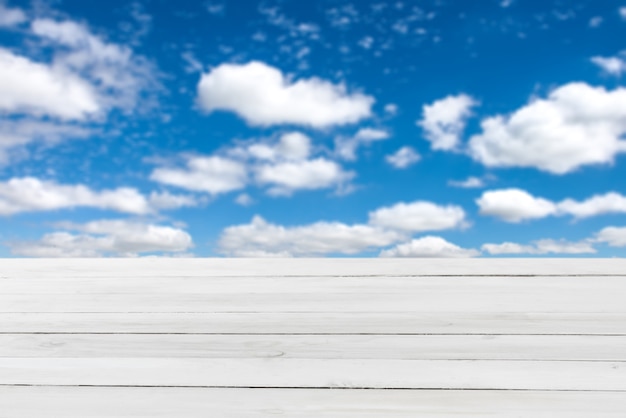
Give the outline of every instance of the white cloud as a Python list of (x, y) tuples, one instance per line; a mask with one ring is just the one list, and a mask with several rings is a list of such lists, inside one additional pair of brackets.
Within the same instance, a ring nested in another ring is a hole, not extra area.
[(275, 142), (267, 141), (257, 141), (226, 149), (225, 154), (232, 158), (244, 160), (258, 160), (275, 162), (276, 161), (295, 161), (307, 159), (310, 155), (312, 150), (311, 141), (309, 137), (299, 132), (288, 132), (280, 136), (279, 140)]
[(422, 157), (413, 148), (409, 146), (405, 146), (400, 148), (394, 153), (385, 157), (385, 159), (389, 164), (398, 169), (403, 169), (408, 167), (418, 162)]
[(228, 150), (227, 154), (237, 158), (248, 159), (253, 159), (250, 170), (254, 173), (255, 182), (262, 186), (270, 186), (268, 192), (273, 195), (289, 195), (298, 190), (311, 190), (343, 186), (354, 177), (354, 173), (345, 171), (340, 165), (335, 162), (322, 157), (310, 159), (312, 150), (310, 137), (298, 132), (290, 132), (282, 135), (277, 143), (263, 142), (256, 142), (247, 146), (241, 146)]
[(26, 58), (14, 54), (4, 48), (0, 48), (0, 110), (4, 113), (25, 113), (37, 116), (51, 116), (63, 119), (85, 119), (101, 110), (96, 91), (89, 83), (72, 73), (32, 61)]
[(572, 199), (567, 199), (559, 203), (558, 206), (559, 210), (564, 213), (570, 214), (578, 218), (586, 218), (608, 213), (626, 213), (626, 197), (616, 192), (610, 192), (603, 195), (596, 195), (586, 200), (579, 202)]
[(513, 3), (515, 1), (511, 0), (503, 0), (500, 2), (500, 6), (503, 8), (507, 8), (510, 7)]
[(151, 175), (152, 180), (190, 190), (207, 192), (215, 195), (245, 188), (250, 185), (266, 188), (268, 194), (276, 196), (287, 196), (299, 190), (312, 190), (336, 188), (339, 193), (350, 188), (348, 183), (356, 176), (354, 172), (344, 170), (342, 166), (336, 162), (323, 157), (312, 157), (313, 148), (309, 137), (299, 132), (283, 133), (277, 140), (265, 140), (250, 142), (241, 142), (235, 146), (224, 148), (211, 156), (185, 156), (187, 168), (160, 167), (154, 170)]
[(370, 249), (389, 245), (401, 238), (398, 233), (367, 225), (348, 225), (337, 222), (320, 222), (303, 226), (287, 227), (269, 223), (259, 216), (255, 216), (251, 223), (229, 227), (223, 231), (219, 241), (219, 251), (227, 256), (247, 257), (270, 256), (315, 256), (331, 254), (355, 254)]
[[(87, 26), (68, 20), (60, 22), (49, 19), (36, 19), (31, 23), (31, 28), (34, 33), (57, 48), (53, 62), (53, 67), (81, 76), (99, 93), (98, 103), (106, 108), (119, 108), (129, 111), (135, 108), (142, 93), (147, 90), (155, 88), (155, 80), (152, 67), (146, 59), (135, 55), (128, 47), (121, 45), (107, 42), (90, 32)], [(149, 104), (145, 98), (141, 101), (143, 106)]]
[(498, 255), (505, 254), (537, 254), (538, 249), (531, 245), (524, 245), (516, 243), (510, 242), (503, 242), (505, 243), (497, 244), (489, 243), (482, 245), (481, 250), (490, 254)]
[(432, 236), (427, 236), (417, 239), (415, 239), (407, 243), (400, 244), (388, 250), (384, 250), (380, 253), (380, 257), (419, 257), (423, 258), (427, 257), (438, 258), (461, 258), (472, 257), (480, 255), (479, 251), (472, 249), (465, 249), (449, 242), (440, 237)]
[(154, 93), (160, 89), (152, 65), (145, 58), (136, 55), (126, 46), (105, 41), (103, 37), (94, 35), (87, 26), (70, 20), (58, 21), (46, 18), (38, 18), (33, 20), (27, 28), (30, 48), (23, 49), (34, 56), (0, 47), (0, 132), (0, 158), (10, 150), (37, 141), (43, 141), (49, 144), (63, 140), (88, 136), (93, 131), (106, 128), (105, 121), (110, 112), (115, 109), (128, 113), (136, 111), (141, 98), (142, 112), (154, 105)]
[(623, 20), (626, 20), (626, 7), (620, 7), (618, 10), (618, 12), (620, 16)]
[(508, 222), (519, 222), (530, 219), (537, 219), (552, 216), (570, 215), (579, 219), (597, 216), (610, 213), (626, 213), (626, 197), (616, 192), (611, 192), (600, 195), (595, 195), (583, 201), (578, 201), (568, 198), (559, 202), (555, 202), (542, 198), (533, 196), (529, 193), (520, 189), (505, 189), (485, 192), (477, 201), (481, 214), (497, 217)]
[(512, 254), (533, 254), (537, 255), (542, 254), (584, 254), (597, 253), (589, 241), (571, 242), (563, 240), (542, 239), (534, 242), (529, 245), (523, 245), (511, 242), (506, 242), (499, 244), (485, 244), (480, 248), (485, 252), (495, 255)]
[(266, 17), (269, 24), (277, 27), (287, 32), (290, 37), (295, 38), (306, 38), (312, 40), (317, 40), (319, 37), (320, 28), (316, 24), (303, 22), (296, 22), (295, 20), (288, 18), (285, 14), (281, 12), (280, 7), (276, 5), (271, 7), (261, 4), (258, 9), (259, 12)]
[(60, 122), (48, 120), (48, 121), (39, 120), (34, 118), (21, 118), (17, 120), (3, 120), (0, 124), (0, 152), (4, 149), (26, 144), (34, 141), (38, 141), (44, 143), (53, 144), (68, 138), (76, 139), (88, 137), (94, 133), (94, 129), (83, 126), (79, 124)]
[(16, 8), (7, 8), (4, 4), (0, 3), (0, 27), (12, 27), (24, 23), (27, 19), (27, 17), (23, 10)]
[[(246, 257), (265, 256), (314, 256), (334, 254), (355, 254), (370, 250), (377, 250), (401, 242), (406, 242), (414, 232), (449, 229), (465, 226), (463, 209), (455, 206), (440, 206), (427, 202), (415, 202), (411, 204), (400, 203), (391, 207), (381, 208), (370, 213), (368, 224), (347, 225), (339, 222), (317, 222), (312, 224), (297, 226), (283, 226), (270, 223), (256, 215), (249, 224), (231, 226), (223, 230), (219, 242), (219, 251), (225, 255)], [(448, 247), (444, 248), (451, 254), (452, 249)], [(391, 219), (395, 215), (399, 219)]]
[(310, 190), (334, 187), (339, 187), (348, 182), (356, 175), (352, 172), (346, 171), (337, 163), (321, 157), (311, 160), (288, 162), (283, 162), (275, 164), (266, 164), (256, 167), (255, 172), (255, 178), (258, 183), (262, 185), (270, 185), (269, 193), (273, 195), (289, 195), (296, 190), (306, 189)]
[(340, 158), (351, 161), (356, 160), (356, 152), (360, 146), (368, 145), (374, 142), (388, 139), (391, 135), (386, 130), (369, 128), (361, 128), (353, 137), (345, 137), (341, 136), (335, 139), (335, 145), (336, 153)]
[(55, 210), (78, 207), (91, 207), (135, 214), (145, 214), (151, 212), (151, 208), (146, 198), (136, 190), (131, 188), (119, 188), (110, 190), (94, 191), (83, 185), (64, 185), (51, 181), (44, 181), (31, 177), (15, 178), (0, 183), (0, 215), (10, 215), (23, 212)]
[(585, 241), (575, 242), (571, 242), (560, 240), (543, 239), (534, 242), (534, 246), (540, 254), (546, 254), (550, 253), (557, 254), (583, 254), (596, 253), (596, 251), (589, 242)]
[(198, 88), (198, 103), (203, 110), (210, 112), (221, 110), (234, 112), (252, 125), (268, 126), (286, 124), (302, 125), (318, 128), (355, 123), (371, 115), (371, 107), (374, 102), (373, 98), (360, 93), (349, 93), (343, 84), (336, 85), (318, 78), (293, 80), (278, 69), (257, 61), (242, 65), (234, 64), (223, 64), (202, 75)]
[(534, 197), (529, 193), (523, 190), (511, 188), (507, 189), (484, 192), (482, 196), (476, 201), (480, 209), (480, 214), (497, 217), (505, 221), (515, 223), (530, 219), (534, 219), (543, 218), (557, 213), (558, 209), (554, 203), (546, 199)]
[(432, 149), (437, 150), (453, 150), (458, 148), (460, 141), (460, 137), (465, 128), (467, 120), (471, 114), (471, 108), (479, 104), (471, 97), (465, 94), (461, 94), (456, 96), (449, 96), (443, 99), (438, 100), (429, 105), (424, 105), (422, 119), (416, 123), (424, 129), (426, 139), (431, 142)]
[[(181, 229), (173, 227), (125, 220), (99, 220), (80, 225), (74, 224), (66, 224), (61, 228), (67, 231), (48, 233), (37, 241), (25, 241), (8, 243), (13, 254), (21, 256), (38, 257), (90, 257), (113, 256), (136, 256), (142, 253), (148, 253), (161, 252), (174, 253), (186, 251), (193, 246), (192, 238), (188, 233)], [(76, 230), (82, 233), (71, 233), (66, 230)]]
[(375, 226), (410, 232), (414, 232), (431, 231), (458, 228), (465, 226), (465, 213), (461, 207), (452, 205), (442, 206), (430, 202), (422, 201), (417, 201), (410, 203), (398, 203), (389, 207), (383, 207), (369, 213), (369, 223)]
[(276, 149), (277, 154), (287, 160), (303, 160), (309, 157), (311, 150), (311, 143), (310, 138), (303, 134), (298, 132), (293, 132), (282, 135)]
[(204, 192), (214, 195), (225, 193), (244, 188), (247, 182), (248, 176), (245, 165), (239, 162), (217, 156), (204, 157), (194, 156), (187, 157), (186, 168), (158, 168), (153, 171), (150, 176), (151, 180), (189, 190)]
[(25, 212), (50, 211), (83, 207), (95, 208), (139, 215), (155, 213), (159, 210), (165, 210), (198, 205), (202, 202), (191, 196), (177, 195), (166, 192), (152, 192), (147, 198), (134, 188), (124, 187), (95, 191), (82, 184), (67, 185), (47, 180), (43, 180), (33, 177), (22, 177), (0, 182), (0, 215), (6, 216)]
[(607, 73), (612, 75), (619, 76), (626, 71), (626, 61), (620, 57), (615, 56), (613, 57), (607, 57), (595, 56), (591, 58), (591, 62), (598, 66)]
[(359, 140), (365, 142), (370, 142), (388, 139), (390, 135), (386, 130), (370, 128), (363, 128), (358, 131), (354, 137)]
[(481, 122), (483, 132), (471, 138), (469, 142), (470, 155), (476, 160), (490, 167), (532, 167), (555, 174), (563, 174), (573, 171), (582, 166), (592, 164), (611, 164), (618, 153), (626, 152), (626, 142), (620, 138), (626, 131), (626, 89), (618, 88), (612, 91), (608, 91), (602, 87), (593, 87), (583, 83), (571, 83), (558, 88), (549, 94), (548, 99), (537, 99), (508, 116), (498, 116), (487, 118)]
[(176, 209), (184, 207), (191, 207), (198, 206), (201, 202), (193, 196), (172, 194), (166, 191), (164, 192), (152, 192), (148, 199), (151, 207), (157, 210), (163, 210)]
[(610, 226), (603, 229), (597, 233), (595, 241), (599, 242), (603, 242), (613, 247), (626, 247), (626, 227), (614, 227)]
[(448, 181), (448, 185), (453, 187), (464, 188), (481, 188), (485, 187), (485, 183), (484, 179), (476, 177), (471, 176), (466, 179), (461, 181), (456, 181), (452, 180)]

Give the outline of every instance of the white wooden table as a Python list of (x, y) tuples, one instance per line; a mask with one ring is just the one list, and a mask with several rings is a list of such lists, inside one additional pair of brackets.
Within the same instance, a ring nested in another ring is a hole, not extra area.
[(359, 417), (534, 417), (626, 417), (626, 260), (616, 259), (486, 259), (458, 260), (326, 259), (261, 260), (245, 259), (162, 259), (24, 260), (0, 260), (0, 418), (191, 417)]

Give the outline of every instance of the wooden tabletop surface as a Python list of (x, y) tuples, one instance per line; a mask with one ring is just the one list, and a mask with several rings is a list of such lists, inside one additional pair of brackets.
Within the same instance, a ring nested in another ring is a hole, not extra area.
[(402, 417), (562, 417), (571, 418), (626, 417), (626, 259), (174, 259), (0, 259), (0, 418), (209, 417), (387, 418)]

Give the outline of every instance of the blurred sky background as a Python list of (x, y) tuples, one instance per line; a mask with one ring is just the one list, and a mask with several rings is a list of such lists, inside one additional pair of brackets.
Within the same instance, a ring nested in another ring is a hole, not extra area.
[(167, 1), (163, 0), (90, 2), (73, 0), (0, 1), (0, 256), (343, 256), (424, 257), (521, 256), (626, 256), (626, 93), (626, 1), (504, 0), (301, 1), (291, 0)]

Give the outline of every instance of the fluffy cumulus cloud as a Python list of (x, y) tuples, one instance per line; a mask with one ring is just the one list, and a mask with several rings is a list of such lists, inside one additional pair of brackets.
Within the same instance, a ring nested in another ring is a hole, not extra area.
[(386, 130), (369, 128), (361, 128), (353, 137), (347, 137), (341, 136), (335, 139), (335, 151), (338, 156), (343, 159), (352, 161), (356, 159), (356, 153), (359, 147), (368, 145), (374, 142), (388, 139), (390, 135)]
[(65, 119), (84, 119), (99, 112), (101, 107), (98, 101), (97, 93), (92, 85), (75, 74), (64, 70), (31, 61), (27, 58), (16, 55), (8, 50), (0, 47), (0, 103), (0, 110), (4, 113), (21, 113), (32, 114), (36, 116), (50, 116)]
[[(98, 94), (97, 99), (100, 106), (107, 109), (116, 107), (129, 111), (135, 108), (144, 91), (155, 87), (155, 80), (151, 64), (145, 58), (135, 55), (127, 46), (108, 42), (101, 37), (94, 35), (86, 25), (69, 20), (59, 21), (48, 19), (35, 19), (31, 25), (32, 32), (49, 45), (55, 47), (55, 53), (52, 64), (53, 68), (59, 68), (68, 73), (74, 74), (84, 79)], [(147, 102), (143, 100), (142, 105), (146, 106)]]
[(281, 135), (277, 140), (254, 141), (223, 149), (218, 154), (210, 156), (186, 156), (186, 168), (160, 167), (152, 172), (151, 179), (158, 182), (200, 192), (206, 192), (213, 195), (239, 190), (254, 185), (266, 189), (268, 194), (276, 196), (288, 195), (301, 190), (315, 190), (333, 188), (342, 191), (355, 176), (354, 172), (344, 170), (342, 166), (336, 162), (320, 156), (314, 157), (310, 138), (300, 132), (289, 132)]
[(593, 87), (584, 83), (572, 83), (560, 87), (551, 92), (547, 98), (534, 100), (511, 115), (490, 117), (481, 122), (482, 132), (469, 140), (469, 152), (474, 159), (490, 167), (531, 167), (555, 174), (565, 174), (585, 165), (612, 163), (616, 155), (626, 151), (626, 141), (620, 138), (626, 133), (626, 89), (620, 87), (609, 92), (604, 87)]
[(404, 146), (399, 149), (394, 153), (386, 156), (385, 159), (387, 163), (398, 169), (404, 169), (418, 162), (421, 158), (418, 152), (413, 148), (409, 146)]
[(0, 215), (6, 216), (26, 212), (49, 211), (82, 207), (88, 207), (134, 214), (146, 214), (153, 213), (159, 209), (173, 209), (185, 206), (194, 206), (199, 203), (191, 197), (174, 195), (167, 193), (154, 193), (147, 198), (134, 188), (119, 188), (107, 190), (95, 191), (82, 184), (72, 185), (66, 185), (51, 181), (47, 181), (32, 177), (13, 178), (5, 182), (0, 182)]
[(432, 149), (437, 150), (454, 150), (458, 148), (460, 143), (460, 138), (465, 128), (467, 120), (471, 114), (471, 109), (478, 104), (472, 97), (464, 94), (454, 96), (448, 96), (429, 105), (423, 105), (423, 118), (416, 123), (423, 128), (426, 139), (431, 142)]
[(256, 141), (226, 149), (225, 154), (231, 158), (246, 161), (251, 160), (255, 160), (267, 162), (288, 161), (301, 161), (310, 157), (312, 150), (311, 140), (308, 136), (296, 131), (282, 134), (277, 141)]
[(611, 246), (616, 247), (626, 247), (626, 227), (617, 227), (611, 226), (603, 229), (596, 234), (595, 241), (600, 242), (606, 243)]
[(215, 195), (241, 189), (245, 187), (248, 175), (244, 164), (233, 160), (217, 156), (201, 157), (203, 156), (188, 156), (185, 168), (174, 168), (164, 167), (156, 168), (149, 177), (153, 180), (165, 184), (182, 188), (193, 191), (204, 192)]
[(480, 252), (474, 249), (466, 249), (451, 243), (440, 237), (432, 236), (427, 236), (417, 239), (415, 239), (407, 243), (400, 244), (390, 249), (381, 251), (380, 257), (402, 257), (425, 258), (462, 258), (478, 256)]
[(626, 197), (618, 193), (614, 192), (594, 196), (582, 201), (577, 201), (573, 199), (565, 199), (559, 202), (555, 202), (541, 197), (536, 197), (521, 189), (501, 189), (503, 190), (486, 191), (476, 202), (480, 209), (480, 214), (497, 217), (505, 221), (515, 223), (527, 220), (544, 218), (550, 216), (570, 215), (579, 219), (614, 213), (626, 213)]
[[(219, 242), (219, 252), (230, 256), (317, 256), (333, 254), (356, 254), (364, 251), (375, 250), (409, 240), (414, 232), (457, 228), (463, 226), (464, 212), (460, 208), (452, 206), (440, 206), (427, 202), (415, 202), (411, 204), (399, 204), (372, 212), (368, 223), (349, 225), (338, 222), (319, 222), (307, 225), (289, 227), (270, 223), (257, 215), (250, 223), (228, 227), (222, 232)], [(435, 252), (450, 254), (454, 251), (451, 247), (440, 247), (429, 256), (436, 256)], [(393, 216), (405, 217), (399, 220), (391, 220)], [(429, 240), (423, 241), (426, 245)]]
[(412, 232), (432, 231), (464, 227), (465, 223), (465, 212), (461, 207), (453, 205), (443, 206), (424, 201), (418, 201), (410, 203), (398, 203), (392, 206), (380, 208), (374, 211), (369, 213), (369, 223), (376, 226), (403, 231)]
[(275, 148), (275, 152), (278, 156), (288, 160), (302, 160), (308, 158), (311, 152), (311, 143), (310, 138), (303, 134), (298, 132), (291, 132), (282, 135), (279, 142)]
[(480, 214), (484, 215), (497, 217), (505, 221), (514, 223), (523, 221), (523, 220), (543, 218), (557, 213), (557, 208), (554, 203), (546, 199), (535, 197), (523, 190), (514, 188), (484, 192), (476, 202), (480, 209)]
[(219, 110), (234, 112), (252, 125), (265, 126), (288, 124), (301, 125), (317, 128), (325, 128), (330, 126), (352, 124), (370, 116), (374, 98), (357, 92), (350, 93), (344, 84), (336, 84), (317, 78), (295, 80), (284, 74), (278, 69), (261, 62), (254, 61), (246, 64), (223, 64), (202, 75), (198, 87), (198, 105), (207, 112)]
[(129, 113), (135, 111), (140, 100), (144, 109), (150, 107), (154, 93), (160, 88), (155, 76), (153, 66), (144, 58), (135, 54), (126, 46), (110, 42), (92, 32), (87, 25), (70, 20), (57, 20), (43, 17), (28, 21), (28, 17), (20, 10), (3, 7), (0, 11), (0, 26), (9, 24), (28, 23), (23, 30), (30, 36), (28, 53), (17, 52), (0, 47), (0, 151), (2, 155), (9, 149), (36, 141), (52, 143), (62, 140), (87, 136), (93, 126), (106, 127), (103, 123), (112, 110), (117, 110)]
[(285, 162), (269, 165), (261, 165), (256, 168), (255, 173), (255, 178), (258, 183), (262, 185), (270, 185), (269, 193), (273, 195), (289, 195), (298, 190), (306, 190), (323, 189), (342, 185), (350, 181), (354, 176), (353, 172), (344, 171), (340, 165), (335, 162), (320, 157), (312, 160), (299, 161), (293, 162)]
[(191, 236), (183, 230), (176, 227), (125, 220), (100, 220), (82, 224), (66, 224), (61, 227), (65, 230), (47, 234), (37, 241), (25, 241), (8, 243), (13, 254), (21, 256), (36, 257), (90, 257), (113, 256), (135, 256), (145, 253), (181, 253), (189, 250), (194, 245)]
[(541, 255), (546, 254), (591, 254), (597, 252), (590, 241), (571, 242), (562, 240), (542, 239), (526, 245), (510, 242), (506, 242), (498, 244), (487, 243), (481, 247), (482, 251), (494, 255), (519, 254)]
[(563, 213), (572, 215), (578, 218), (584, 218), (596, 216), (609, 213), (626, 213), (626, 197), (616, 192), (610, 192), (605, 194), (592, 196), (592, 197), (583, 201), (576, 201), (572, 199), (568, 199), (564, 200), (558, 204), (559, 210)]
[(231, 256), (245, 257), (266, 256), (315, 256), (331, 254), (355, 254), (369, 249), (387, 246), (397, 241), (400, 235), (396, 232), (367, 225), (348, 225), (337, 222), (320, 222), (303, 226), (287, 227), (270, 223), (257, 216), (248, 224), (229, 227), (223, 231), (219, 241), (219, 248), (222, 253)]

